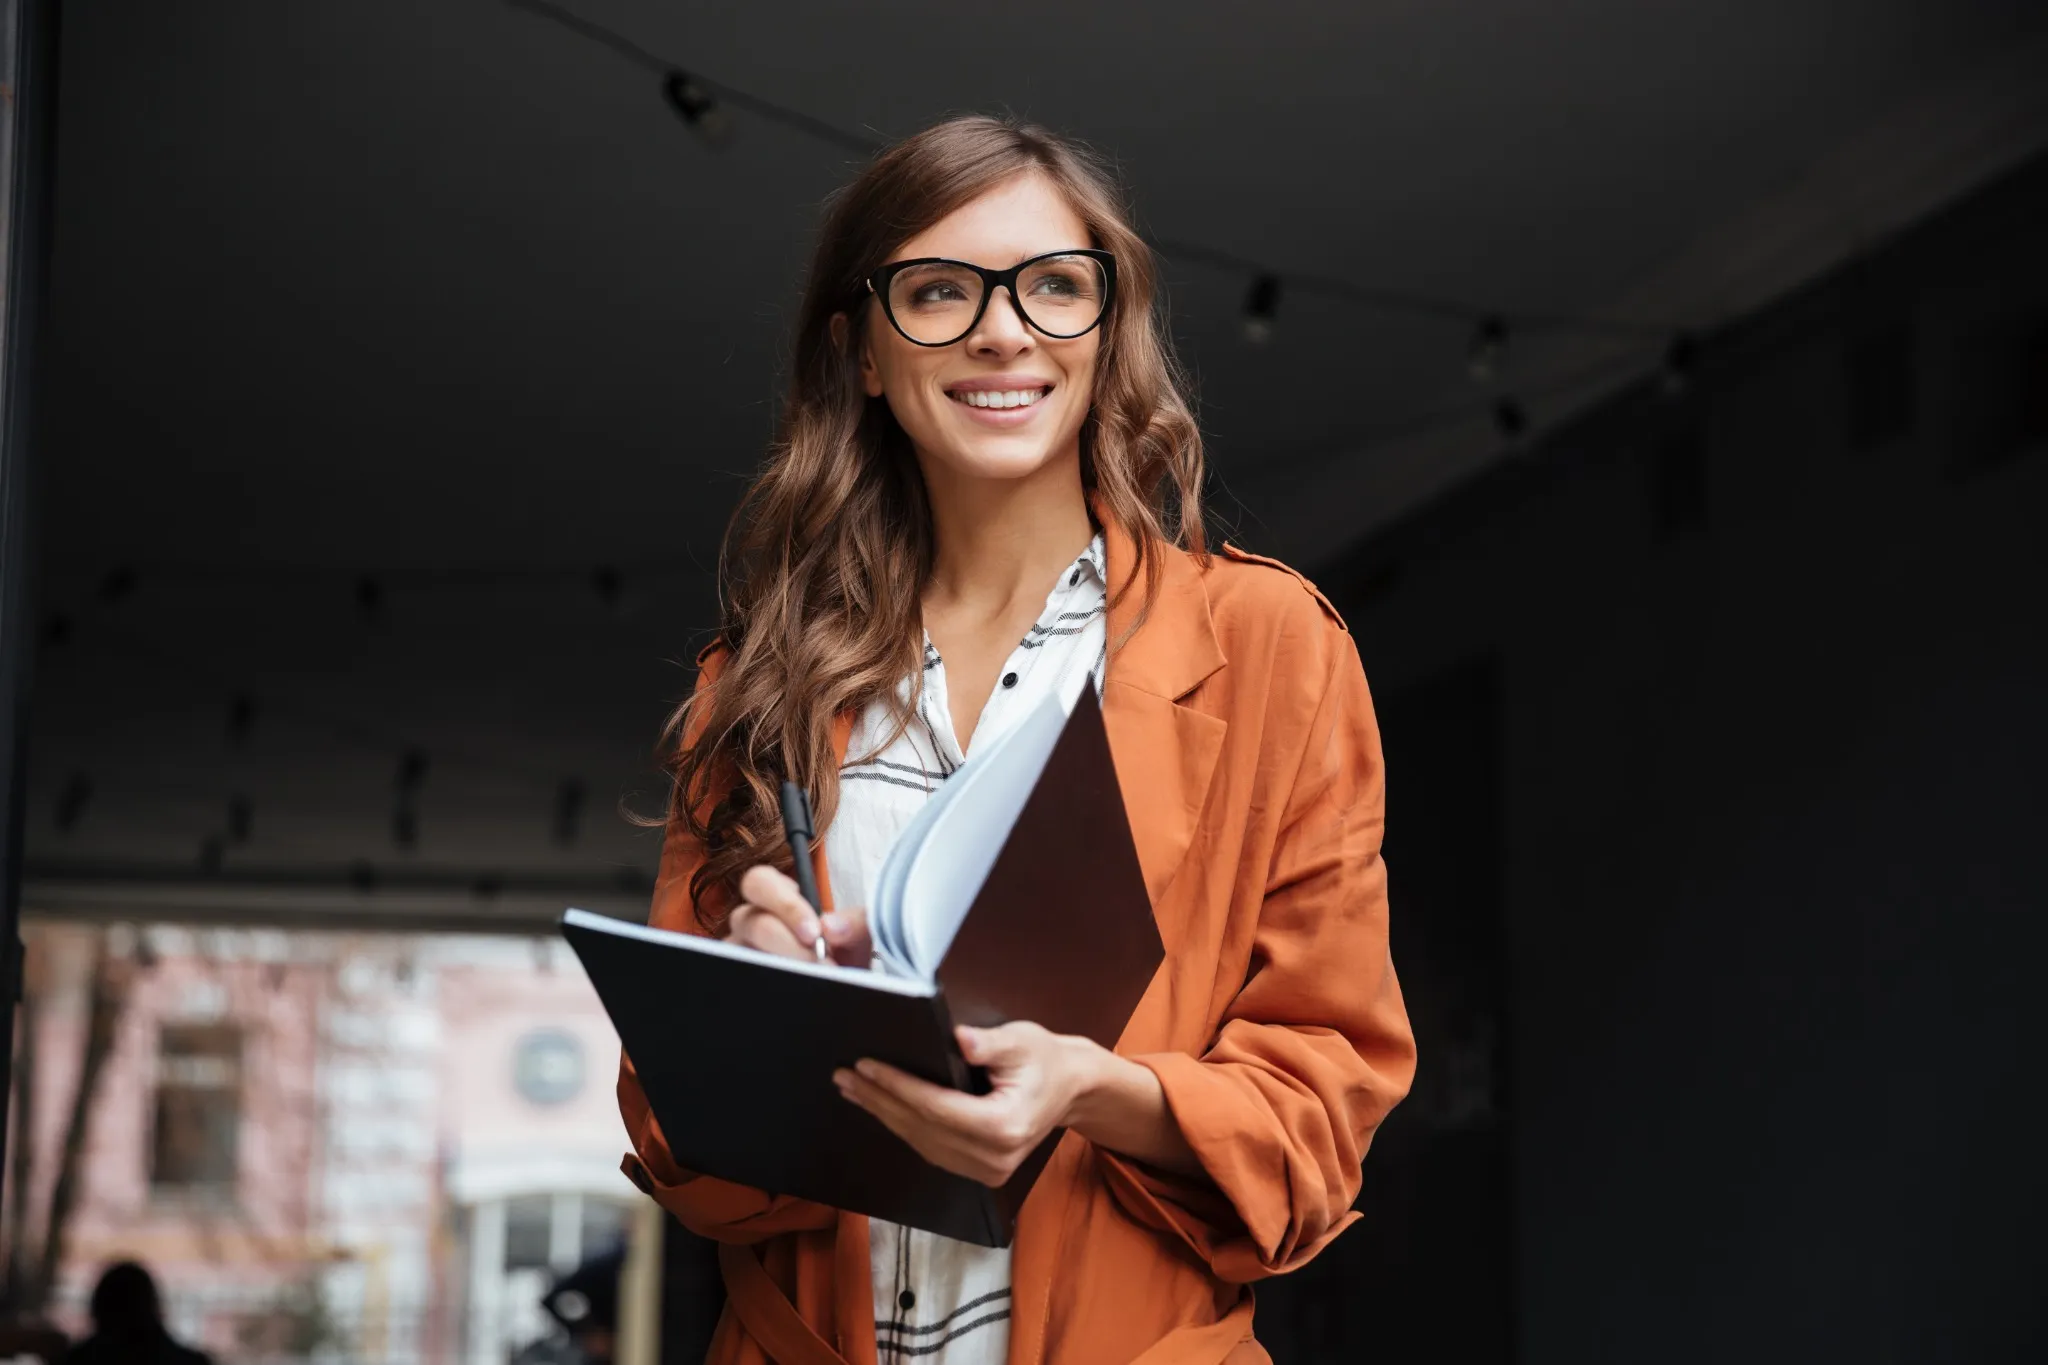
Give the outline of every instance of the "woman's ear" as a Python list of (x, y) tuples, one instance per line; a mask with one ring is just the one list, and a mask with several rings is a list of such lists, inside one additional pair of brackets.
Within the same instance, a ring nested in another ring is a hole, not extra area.
[[(865, 391), (870, 398), (879, 397), (883, 394), (882, 380), (869, 348), (864, 338), (859, 348), (859, 363)], [(847, 345), (848, 330), (852, 324), (848, 314), (843, 311), (833, 314), (830, 320), (830, 331), (835, 348), (843, 351)]]

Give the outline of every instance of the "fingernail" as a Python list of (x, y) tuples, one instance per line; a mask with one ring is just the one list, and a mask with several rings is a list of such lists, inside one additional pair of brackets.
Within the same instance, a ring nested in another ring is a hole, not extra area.
[(872, 1079), (875, 1072), (875, 1064), (870, 1060), (864, 1059), (856, 1064), (855, 1070), (864, 1078)]
[(850, 1074), (843, 1068), (834, 1070), (832, 1077), (833, 1081), (842, 1091), (848, 1088), (851, 1082)]

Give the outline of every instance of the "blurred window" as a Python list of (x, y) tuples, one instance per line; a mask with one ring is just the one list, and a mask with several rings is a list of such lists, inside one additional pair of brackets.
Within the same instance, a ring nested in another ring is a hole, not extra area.
[(237, 1177), (242, 1039), (240, 1029), (230, 1024), (166, 1024), (160, 1031), (150, 1179), (154, 1191), (231, 1194)]
[(518, 1196), (507, 1201), (504, 1265), (507, 1270), (547, 1269), (550, 1265), (553, 1201), (551, 1195)]

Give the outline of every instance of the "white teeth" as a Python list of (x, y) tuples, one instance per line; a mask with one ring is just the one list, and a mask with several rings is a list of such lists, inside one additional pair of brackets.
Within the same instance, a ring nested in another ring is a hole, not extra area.
[(959, 392), (952, 395), (956, 400), (971, 406), (1000, 409), (1030, 406), (1044, 396), (1044, 390), (1033, 389), (1020, 391), (995, 391), (979, 390)]

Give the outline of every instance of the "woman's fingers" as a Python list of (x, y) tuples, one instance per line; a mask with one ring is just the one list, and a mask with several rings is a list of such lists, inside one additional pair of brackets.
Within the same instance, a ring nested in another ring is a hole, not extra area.
[(812, 907), (804, 900), (794, 880), (774, 867), (756, 864), (743, 875), (739, 889), (745, 904), (780, 921), (800, 948), (811, 949), (819, 933), (818, 917)]
[(865, 910), (857, 907), (845, 910), (834, 910), (821, 917), (825, 939), (835, 961), (846, 965), (868, 966), (872, 957), (872, 947)]
[(776, 915), (750, 904), (743, 904), (732, 911), (727, 921), (726, 937), (728, 941), (763, 952), (802, 959), (816, 960), (814, 950), (800, 943), (790, 928)]
[(931, 1164), (992, 1186), (1000, 1185), (1014, 1172), (1022, 1154), (935, 1120), (926, 1113), (850, 1070), (834, 1074), (844, 1097), (868, 1111)]

